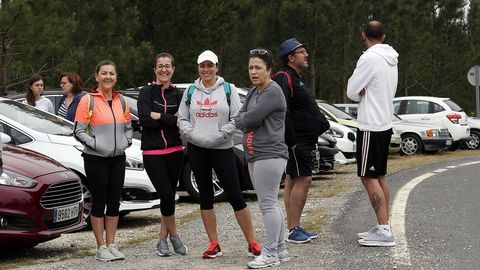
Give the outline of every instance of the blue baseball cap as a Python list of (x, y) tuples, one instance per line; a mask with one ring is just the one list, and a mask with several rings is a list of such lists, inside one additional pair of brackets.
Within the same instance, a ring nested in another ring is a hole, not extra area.
[(300, 47), (304, 46), (306, 45), (301, 43), (295, 38), (291, 38), (287, 40), (286, 40), (280, 45), (279, 50), (279, 56), (281, 60), (282, 60), (286, 59), (289, 54), (290, 54), (296, 49)]

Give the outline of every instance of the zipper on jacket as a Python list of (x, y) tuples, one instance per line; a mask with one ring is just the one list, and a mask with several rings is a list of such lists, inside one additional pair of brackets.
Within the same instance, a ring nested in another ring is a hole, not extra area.
[[(161, 92), (162, 98), (164, 102), (165, 106), (164, 107), (164, 113), (166, 113), (167, 109), (167, 104), (164, 94), (164, 90), (162, 87)], [(166, 149), (168, 148), (168, 144), (164, 134), (163, 128), (161, 131), (161, 135), (164, 142), (165, 148)]]
[[(110, 108), (112, 113), (113, 118), (114, 122), (113, 120), (114, 136), (114, 151), (112, 157), (115, 157), (116, 151), (116, 121), (115, 115), (113, 109), (113, 96), (112, 99), (112, 103), (110, 107), (110, 104), (108, 104)], [(108, 103), (108, 99), (107, 102)]]

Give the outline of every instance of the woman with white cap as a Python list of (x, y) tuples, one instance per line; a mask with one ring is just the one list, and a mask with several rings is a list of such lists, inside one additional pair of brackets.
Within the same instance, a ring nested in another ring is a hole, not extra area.
[(208, 259), (217, 257), (222, 255), (218, 239), (216, 224), (216, 217), (213, 204), (214, 200), (212, 176), (212, 168), (218, 177), (233, 209), (238, 223), (248, 243), (248, 252), (252, 255), (257, 256), (261, 254), (261, 248), (255, 240), (250, 213), (242, 196), (233, 149), (233, 137), (235, 129), (234, 119), (240, 108), (241, 102), (236, 87), (217, 75), (219, 68), (217, 55), (213, 52), (208, 50), (201, 53), (197, 59), (199, 78), (184, 93), (179, 110), (178, 124), (181, 134), (185, 136), (188, 142), (187, 149), (187, 155), (197, 182), (200, 195), (201, 216), (211, 245), (203, 254), (203, 258)]

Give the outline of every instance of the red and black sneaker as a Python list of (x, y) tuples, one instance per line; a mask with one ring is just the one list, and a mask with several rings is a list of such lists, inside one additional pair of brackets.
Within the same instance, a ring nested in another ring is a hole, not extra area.
[(258, 243), (254, 241), (255, 242), (251, 242), (248, 247), (248, 255), (251, 256), (257, 256), (261, 255), (261, 248)]
[(203, 258), (206, 259), (212, 259), (217, 257), (222, 256), (222, 254), (220, 246), (217, 242), (211, 240), (210, 245), (207, 250), (203, 253)]

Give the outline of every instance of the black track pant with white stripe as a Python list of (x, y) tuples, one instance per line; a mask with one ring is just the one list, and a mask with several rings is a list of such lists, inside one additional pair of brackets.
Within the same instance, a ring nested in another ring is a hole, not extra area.
[(362, 177), (377, 178), (386, 175), (387, 169), (387, 164), (389, 152), (389, 147), (392, 134), (392, 129), (377, 132), (371, 131), (363, 131), (357, 128), (357, 176)]

